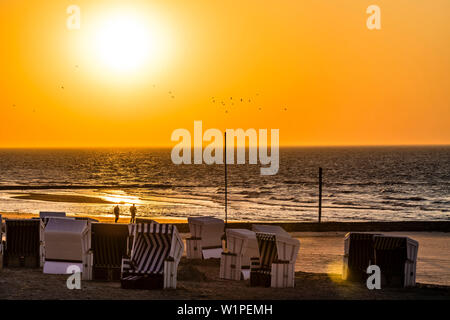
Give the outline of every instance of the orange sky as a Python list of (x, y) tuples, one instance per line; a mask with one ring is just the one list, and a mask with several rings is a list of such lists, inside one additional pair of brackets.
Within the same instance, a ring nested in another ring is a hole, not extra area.
[[(331, 145), (450, 144), (450, 2), (446, 0), (385, 1), (323, 0), (294, 1), (290, 0), (189, 0), (127, 1), (46, 0), (0, 0), (0, 147), (172, 146), (170, 139), (172, 131), (178, 128), (193, 130), (193, 120), (202, 120), (204, 128), (258, 128), (280, 129), (280, 145)], [(112, 9), (122, 12), (133, 10), (151, 24), (154, 32), (166, 42), (155, 44), (160, 56), (151, 58), (137, 71), (118, 73), (102, 64), (98, 57), (98, 49), (92, 39), (97, 27)], [(381, 30), (369, 31), (366, 26), (366, 7), (375, 3), (381, 7)], [(66, 29), (66, 7), (76, 3), (81, 9), (81, 30)]]

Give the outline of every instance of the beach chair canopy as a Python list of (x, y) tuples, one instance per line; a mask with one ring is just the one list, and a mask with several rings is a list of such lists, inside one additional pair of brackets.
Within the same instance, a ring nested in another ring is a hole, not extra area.
[(162, 274), (164, 269), (164, 262), (168, 259), (175, 261), (179, 261), (183, 253), (184, 247), (182, 240), (175, 226), (170, 224), (158, 224), (153, 223), (149, 224), (135, 224), (133, 232), (133, 243), (130, 260), (130, 268), (127, 272), (138, 274)]
[(265, 225), (253, 224), (252, 227), (253, 232), (269, 233), (277, 235), (279, 235), (287, 237), (291, 237), (292, 236), (281, 227), (276, 225)]
[(90, 223), (86, 220), (76, 220), (56, 218), (49, 218), (49, 219), (44, 231), (45, 251), (45, 256), (44, 273), (66, 273), (65, 269), (69, 265), (73, 264), (82, 267), (84, 256), (90, 248)]
[(214, 248), (221, 247), (221, 243), (224, 232), (224, 221), (213, 217), (189, 217), (188, 220), (190, 232), (192, 237), (201, 239), (202, 249)]
[(390, 236), (378, 235), (374, 237), (375, 263), (383, 265), (390, 269), (393, 268), (398, 268), (401, 270), (405, 261), (415, 262), (417, 256), (418, 242), (412, 239), (407, 237), (395, 236)]
[(39, 218), (43, 218), (54, 217), (66, 217), (66, 213), (64, 212), (53, 212), (41, 211), (39, 214)]
[(248, 257), (259, 257), (258, 243), (255, 232), (245, 229), (226, 229), (227, 241), (227, 247), (228, 251), (235, 254), (242, 255)]

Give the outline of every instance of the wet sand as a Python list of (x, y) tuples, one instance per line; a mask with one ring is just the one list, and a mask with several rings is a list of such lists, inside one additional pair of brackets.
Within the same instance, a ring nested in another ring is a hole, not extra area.
[(98, 197), (85, 196), (69, 195), (58, 195), (38, 193), (29, 193), (25, 194), (20, 194), (10, 197), (14, 199), (33, 200), (43, 201), (58, 202), (73, 203), (96, 204), (114, 204), (114, 202), (108, 201)]
[(219, 260), (197, 261), (187, 261), (184, 257), (180, 264), (178, 274), (178, 286), (176, 290), (129, 290), (121, 289), (119, 282), (82, 281), (82, 290), (69, 290), (66, 286), (67, 275), (46, 275), (39, 269), (3, 269), (0, 273), (0, 299), (116, 299), (129, 300), (136, 299), (140, 300), (159, 299), (205, 300), (214, 299), (248, 299), (253, 300), (262, 299), (285, 300), (302, 299), (306, 300), (325, 299), (339, 300), (344, 299), (395, 299), (450, 299), (450, 287), (418, 284), (418, 287), (405, 289), (385, 288), (378, 290), (368, 290), (364, 285), (342, 281), (339, 275), (297, 272), (295, 282), (295, 288), (276, 289), (272, 288), (250, 287), (248, 281), (232, 281), (219, 279)]

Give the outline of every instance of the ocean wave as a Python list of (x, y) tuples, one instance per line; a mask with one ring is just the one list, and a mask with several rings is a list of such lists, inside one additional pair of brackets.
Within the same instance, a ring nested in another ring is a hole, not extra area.
[(394, 197), (389, 196), (382, 198), (386, 200), (410, 201), (418, 202), (419, 201), (426, 201), (429, 199), (422, 197), (417, 196), (405, 197)]

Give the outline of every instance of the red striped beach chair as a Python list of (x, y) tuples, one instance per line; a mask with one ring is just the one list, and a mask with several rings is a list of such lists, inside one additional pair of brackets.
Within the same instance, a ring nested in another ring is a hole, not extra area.
[(121, 287), (127, 289), (157, 289), (176, 288), (177, 280), (177, 271), (178, 265), (184, 250), (184, 245), (176, 227), (170, 224), (160, 224), (152, 223), (150, 224), (139, 224), (131, 225), (130, 229), (133, 237), (130, 258), (126, 258), (122, 259), (121, 279)]

